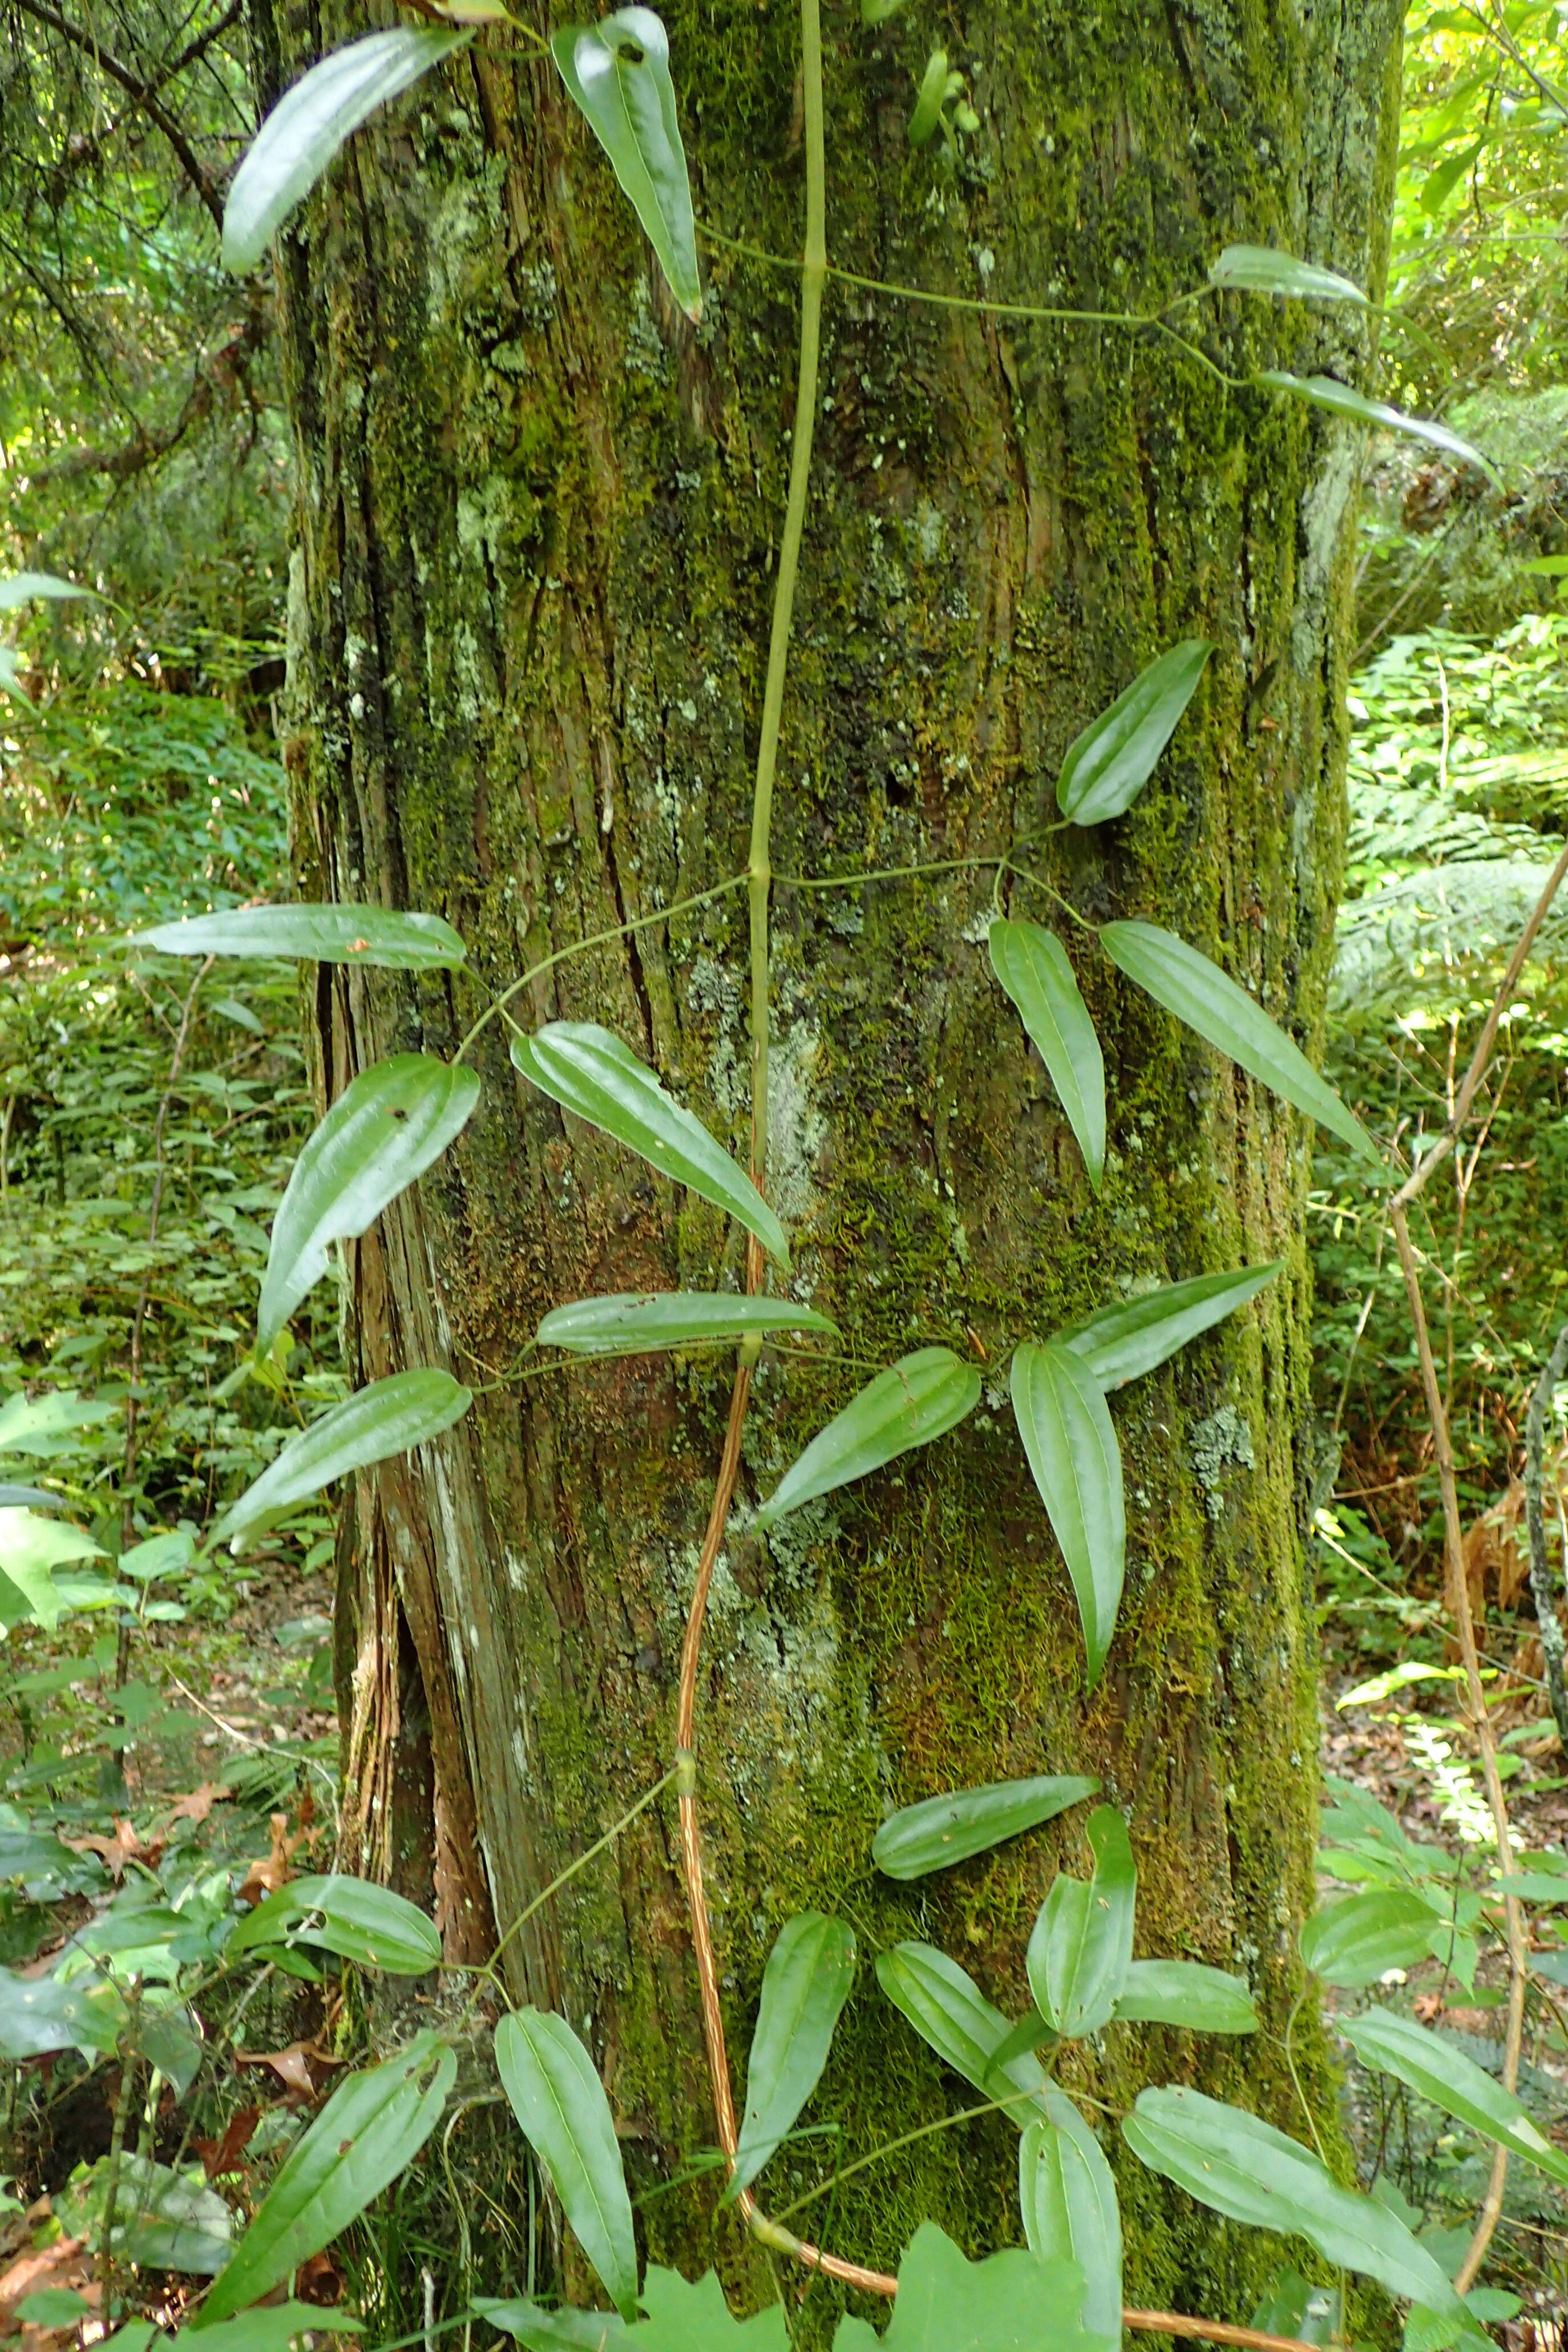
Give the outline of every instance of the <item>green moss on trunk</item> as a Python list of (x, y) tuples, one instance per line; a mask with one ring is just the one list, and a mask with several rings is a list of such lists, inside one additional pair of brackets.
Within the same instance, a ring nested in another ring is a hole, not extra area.
[[(1314, 1829), (1313, 1623), (1301, 1553), (1308, 1370), (1302, 1125), (1139, 997), (1079, 932), (1065, 931), (1111, 1076), (1110, 1151), (1097, 1201), (1055, 1097), (987, 971), (988, 869), (837, 892), (777, 891), (771, 1191), (795, 1232), (797, 1280), (871, 1362), (940, 1339), (987, 1369), (982, 1411), (929, 1454), (752, 1538), (755, 1498), (862, 1373), (765, 1355), (708, 1633), (698, 1720), (716, 1935), (737, 2053), (773, 1936), (807, 1902), (852, 1918), (865, 1955), (911, 1933), (945, 1944), (1001, 2001), (1022, 1999), (1022, 1942), (1054, 1867), (1084, 1861), (1073, 1819), (915, 1890), (878, 1880), (868, 1845), (885, 1809), (949, 1785), (1034, 1770), (1093, 1769), (1129, 1815), (1141, 1873), (1140, 1948), (1239, 1968), (1256, 1985), (1267, 2031), (1238, 2057), (1158, 2033), (1076, 2057), (1100, 2096), (1123, 2100), (1150, 2072), (1229, 2088), (1289, 2121), (1281, 2049)], [(301, 475), (288, 748), (306, 886), (441, 910), (492, 986), (580, 939), (717, 884), (741, 867), (795, 378), (792, 278), (710, 242), (704, 325), (679, 317), (603, 163), (546, 71), (476, 52), (369, 128), (283, 243), (282, 310)], [(1158, 334), (923, 307), (839, 281), (829, 289), (813, 488), (780, 771), (773, 860), (781, 877), (995, 853), (1049, 823), (1057, 763), (1077, 730), (1166, 641), (1203, 634), (1218, 647), (1175, 750), (1131, 816), (1090, 836), (1043, 840), (1037, 866), (1088, 915), (1146, 914), (1215, 954), (1309, 1045), (1318, 1032), (1340, 854), (1347, 532), (1357, 453), (1337, 424), (1223, 385)], [(352, 1340), (367, 1371), (427, 1360), (488, 1389), (458, 1433), (360, 1497), (358, 1820), (373, 1853), (380, 1633), (397, 1593), (424, 1671), (436, 1784), (435, 1879), (449, 1936), (475, 1935), (487, 1888), (503, 1922), (668, 1762), (678, 1652), (728, 1391), (721, 1370), (646, 1361), (507, 1382), (542, 1312), (584, 1292), (737, 1279), (736, 1238), (516, 1079), (499, 1024), (482, 1040), (483, 1103), (449, 1160), (357, 1255)], [(870, 33), (839, 11), (827, 27), (831, 253), (864, 276), (1005, 300), (1148, 311), (1196, 284), (1225, 241), (1275, 242), (1377, 285), (1391, 177), (1398, 6), (995, 3), (963, 26), (908, 11)], [(1115, 1401), (1130, 1495), (1128, 1593), (1108, 1672), (1086, 1704), (1073, 1600), (1010, 1424), (1007, 1350), (1138, 1286), (1279, 1255), (1288, 1273), (1253, 1308)], [(583, 2027), (604, 2067), (633, 2170), (650, 2186), (713, 2138), (671, 1815), (652, 1812), (516, 1944), (515, 1982)], [(745, 905), (736, 894), (544, 973), (513, 1007), (525, 1021), (590, 1016), (619, 1031), (738, 1150), (745, 1138)], [(801, 165), (790, 11), (682, 0), (669, 24), (700, 217), (781, 255), (798, 243)], [(977, 2248), (1016, 2236), (1013, 2133), (994, 2119), (931, 2138), (837, 2196), (834, 2242), (887, 2264), (924, 2213)], [(865, 1969), (820, 2101), (847, 2158), (940, 2109), (954, 2092)], [(1259, 2254), (1123, 2162), (1131, 2294), (1245, 2317)], [(485, 1000), (468, 976), (395, 982), (356, 974), (318, 999), (324, 1084), (398, 1045), (449, 1051)], [(1185, 319), (1232, 363), (1360, 370), (1363, 320), (1230, 297)], [(694, 2183), (645, 2208), (648, 2250), (762, 2295), (766, 2279)], [(904, 136), (916, 75), (936, 36), (967, 73), (982, 122), (949, 181)], [(260, 1), (259, 53), (302, 65), (314, 44)], [(1008, 879), (1001, 901), (1050, 920), (1050, 901)]]

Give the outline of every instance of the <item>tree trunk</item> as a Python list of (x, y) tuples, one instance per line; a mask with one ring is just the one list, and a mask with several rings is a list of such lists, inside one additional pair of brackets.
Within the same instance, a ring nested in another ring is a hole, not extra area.
[[(990, 2), (950, 46), (981, 120), (949, 176), (905, 132), (933, 28), (909, 11), (874, 30), (836, 7), (826, 29), (829, 255), (861, 280), (829, 282), (812, 486), (775, 803), (770, 1193), (795, 1236), (795, 1287), (842, 1326), (844, 1357), (763, 1353), (706, 1636), (697, 1729), (710, 1900), (732, 2053), (744, 2053), (766, 1951), (788, 1915), (816, 1906), (853, 1921), (863, 1965), (814, 2115), (840, 2121), (845, 2161), (953, 2103), (938, 2063), (877, 1990), (871, 1955), (910, 1934), (944, 1946), (1016, 2013), (1026, 1930), (1057, 1864), (1085, 1868), (1080, 1813), (917, 1888), (879, 1879), (868, 1846), (891, 1804), (1006, 1775), (1091, 1770), (1129, 1816), (1140, 1870), (1139, 1951), (1205, 1959), (1251, 1977), (1268, 2031), (1218, 2053), (1172, 2032), (1079, 2050), (1078, 2078), (1117, 2103), (1151, 2074), (1196, 2078), (1291, 2120), (1283, 2032), (1315, 1831), (1314, 1622), (1301, 1539), (1310, 1479), (1305, 1124), (1158, 1012), (1040, 892), (990, 866), (809, 892), (784, 879), (997, 854), (1047, 826), (1068, 741), (1164, 644), (1202, 635), (1218, 647), (1171, 755), (1128, 818), (1017, 853), (1091, 919), (1142, 914), (1212, 953), (1307, 1044), (1320, 1025), (1340, 854), (1354, 435), (1311, 410), (1223, 383), (1160, 332), (910, 302), (866, 279), (1060, 309), (1150, 311), (1197, 285), (1226, 242), (1272, 243), (1380, 287), (1396, 122), (1400, 0)], [(679, 316), (608, 169), (552, 72), (491, 37), (372, 122), (279, 243), (280, 306), (300, 468), (288, 742), (302, 893), (439, 910), (468, 940), (471, 976), (323, 975), (315, 1004), (325, 1097), (387, 1051), (451, 1053), (496, 989), (595, 933), (612, 937), (531, 978), (512, 1013), (606, 1024), (745, 1158), (746, 898), (738, 890), (626, 936), (624, 927), (741, 873), (795, 396), (798, 271), (709, 241), (703, 324)], [(495, 1020), (474, 1046), (482, 1104), (448, 1159), (350, 1255), (349, 1359), (358, 1375), (437, 1362), (483, 1391), (448, 1438), (360, 1485), (343, 1549), (349, 1858), (436, 1900), (451, 1956), (471, 1958), (671, 1763), (678, 1654), (731, 1387), (712, 1359), (535, 1372), (521, 1354), (548, 1307), (591, 1292), (742, 1283), (737, 1232), (523, 1085)], [(646, 2188), (715, 2139), (670, 1793), (529, 1924), (509, 1950), (511, 1985), (583, 2029), (604, 2071), (635, 2178)], [(1255, 1305), (1113, 1402), (1128, 1477), (1128, 1584), (1110, 1663), (1086, 1703), (1077, 1611), (1005, 1402), (1008, 1351), (1142, 1286), (1279, 1255), (1287, 1272)], [(754, 249), (797, 255), (803, 215), (798, 27), (789, 7), (679, 7), (668, 29), (699, 217)], [(940, 1340), (984, 1370), (983, 1407), (954, 1436), (755, 1538), (746, 1525), (779, 1470), (877, 1364)], [(1098, 1201), (1056, 1096), (989, 972), (983, 936), (994, 889), (1064, 934), (1107, 1052), (1111, 1141)], [(977, 2249), (1017, 2237), (1014, 2133), (994, 2119), (933, 2136), (843, 2185), (832, 2242), (886, 2267), (923, 2214)], [(1256, 2255), (1119, 2157), (1134, 2297), (1246, 2316)], [(1365, 371), (1365, 314), (1223, 296), (1173, 320), (1226, 366)], [(649, 2252), (763, 2296), (767, 2279), (699, 2182), (645, 2208)], [(360, 25), (336, 10), (310, 28), (255, 0), (263, 96)], [(775, 2166), (782, 2203), (823, 2145)]]

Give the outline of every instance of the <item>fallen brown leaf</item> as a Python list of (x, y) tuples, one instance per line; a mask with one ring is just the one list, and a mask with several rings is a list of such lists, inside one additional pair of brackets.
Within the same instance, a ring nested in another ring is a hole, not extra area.
[(345, 2063), (313, 2044), (298, 2041), (277, 2052), (234, 2052), (237, 2065), (264, 2065), (273, 2070), (288, 2089), (290, 2105), (301, 2098), (314, 2098), (317, 2090), (310, 2070), (310, 2063), (332, 2068)]
[(65, 1837), (60, 1841), (74, 1852), (89, 1852), (97, 1854), (116, 1881), (121, 1877), (128, 1859), (144, 1855), (153, 1850), (144, 1847), (133, 1823), (128, 1820), (116, 1819), (114, 1836), (107, 1838), (100, 1834), (89, 1832), (76, 1837)]
[(197, 1823), (206, 1821), (215, 1802), (226, 1799), (231, 1792), (227, 1783), (206, 1781), (174, 1801), (165, 1817), (168, 1823), (185, 1819)]
[[(0, 2316), (14, 2322), (16, 2305), (30, 2294), (47, 2287), (72, 2290), (96, 2307), (100, 2289), (91, 2275), (91, 2260), (84, 2239), (61, 2238), (43, 2250), (22, 2252), (0, 2276)], [(63, 2331), (37, 2329), (28, 2331), (34, 2343), (51, 2340)], [(74, 2333), (74, 2326), (63, 2333)]]
[(237, 2112), (230, 2119), (220, 2140), (198, 2139), (193, 2144), (202, 2161), (209, 2181), (235, 2170), (260, 2119), (260, 2107), (247, 2106)]
[(238, 1891), (238, 1900), (254, 1905), (286, 1884), (290, 1874), (289, 1864), (293, 1854), (307, 1839), (307, 1831), (289, 1833), (287, 1814), (278, 1812), (270, 1818), (270, 1848), (267, 1858), (252, 1862)]

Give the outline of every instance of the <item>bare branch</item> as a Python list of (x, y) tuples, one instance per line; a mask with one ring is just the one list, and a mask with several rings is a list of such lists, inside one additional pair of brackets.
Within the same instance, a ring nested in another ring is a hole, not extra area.
[(122, 63), (89, 33), (70, 23), (45, 0), (16, 0), (22, 12), (47, 26), (93, 58), (100, 69), (123, 87), (164, 136), (221, 236), (224, 211), (217, 192), (181, 127), (161, 102), (155, 89)]

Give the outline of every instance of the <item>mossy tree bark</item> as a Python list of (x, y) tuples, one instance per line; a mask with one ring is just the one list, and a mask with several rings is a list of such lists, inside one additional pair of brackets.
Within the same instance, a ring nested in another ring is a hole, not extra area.
[[(795, 1286), (838, 1318), (857, 1364), (764, 1354), (704, 1653), (698, 1734), (714, 1921), (733, 2046), (743, 2052), (764, 1956), (785, 1916), (811, 1904), (850, 1917), (865, 1955), (911, 1933), (943, 1944), (1015, 2008), (1028, 1923), (1058, 1862), (1085, 1866), (1077, 1818), (907, 1892), (877, 1880), (870, 1836), (890, 1802), (1010, 1774), (1091, 1769), (1129, 1814), (1141, 1871), (1140, 1948), (1246, 1970), (1269, 2028), (1237, 2059), (1173, 2034), (1079, 2059), (1113, 2100), (1150, 2072), (1226, 2084), (1282, 2119), (1292, 2099), (1280, 2051), (1314, 1828), (1313, 1618), (1302, 1564), (1309, 1414), (1304, 1125), (1154, 1010), (1041, 895), (1005, 878), (1000, 902), (1058, 922), (1106, 1045), (1111, 1143), (1101, 1199), (984, 953), (991, 870), (927, 878), (775, 895), (770, 1192), (795, 1234)], [(369, 127), (280, 243), (280, 307), (300, 470), (288, 752), (304, 891), (440, 910), (488, 984), (723, 882), (741, 869), (794, 396), (797, 286), (790, 269), (710, 242), (704, 323), (679, 317), (608, 172), (551, 72), (482, 46)], [(1309, 1045), (1320, 1021), (1340, 852), (1352, 438), (1313, 412), (1224, 386), (1160, 334), (921, 305), (842, 280), (829, 285), (816, 457), (774, 824), (775, 868), (799, 877), (999, 852), (1043, 826), (1065, 745), (1156, 649), (1199, 634), (1218, 647), (1173, 755), (1128, 818), (1029, 854), (1088, 917), (1146, 914), (1210, 951)], [(468, 1958), (669, 1764), (679, 1638), (730, 1389), (725, 1367), (652, 1361), (512, 1378), (542, 1312), (584, 1293), (739, 1282), (737, 1234), (523, 1087), (497, 1023), (479, 1041), (482, 1106), (445, 1165), (351, 1255), (348, 1334), (357, 1372), (437, 1361), (486, 1391), (450, 1438), (360, 1486), (345, 1534), (342, 1621), (352, 1859), (436, 1897), (451, 1954)], [(830, 255), (867, 278), (1063, 309), (1151, 310), (1196, 285), (1224, 242), (1274, 243), (1380, 286), (1395, 123), (1399, 0), (983, 0), (962, 27), (912, 8), (874, 32), (840, 6), (826, 25)], [(1075, 1606), (1005, 1402), (1008, 1349), (1136, 1286), (1279, 1255), (1288, 1271), (1252, 1309), (1114, 1401), (1130, 1499), (1128, 1592), (1109, 1669), (1086, 1704)], [(634, 2175), (650, 2184), (714, 2137), (670, 1805), (649, 1811), (511, 1948), (515, 1989), (571, 2016), (601, 2060)], [(745, 1154), (746, 900), (739, 892), (552, 965), (513, 1010), (607, 1024)], [(802, 201), (796, 22), (788, 7), (680, 0), (668, 21), (699, 216), (773, 255), (798, 252)], [(747, 1507), (870, 1367), (934, 1339), (988, 1368), (984, 1407), (953, 1438), (755, 1540)], [(887, 2264), (922, 2212), (977, 2248), (1016, 2237), (1012, 2134), (995, 2121), (931, 2137), (837, 2196), (834, 2242)], [(942, 2109), (954, 2089), (863, 1971), (820, 2102), (851, 2156)], [(473, 979), (322, 978), (315, 1004), (325, 1094), (389, 1050), (451, 1051), (487, 1001)], [(1131, 2294), (1237, 2315), (1253, 2273), (1234, 2233), (1190, 2222), (1127, 2160)], [(1365, 371), (1363, 317), (1226, 298), (1177, 321), (1228, 364)], [(905, 137), (915, 80), (936, 37), (966, 72), (981, 123), (947, 179)], [(360, 23), (254, 5), (263, 97)], [(690, 2187), (646, 2209), (649, 2251), (693, 2269), (710, 2253), (710, 2192)], [(754, 2256), (720, 2234), (736, 2284)]]

